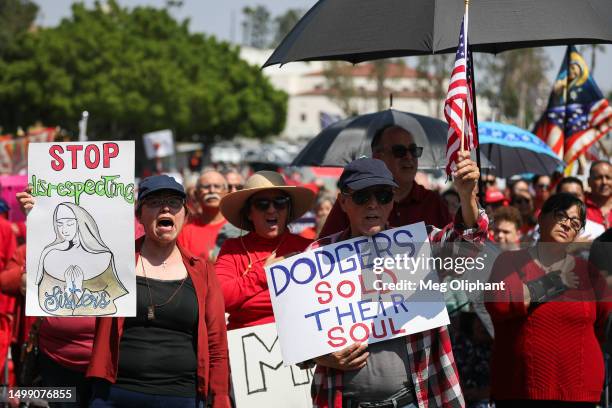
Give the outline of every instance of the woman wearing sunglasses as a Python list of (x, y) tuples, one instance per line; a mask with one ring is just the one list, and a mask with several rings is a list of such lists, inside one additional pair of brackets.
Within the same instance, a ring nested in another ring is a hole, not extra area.
[(98, 318), (92, 356), (87, 375), (95, 378), (91, 407), (135, 407), (139, 406), (198, 407), (208, 400), (213, 407), (230, 408), (228, 354), (222, 294), (212, 266), (187, 252), (177, 244), (177, 238), (184, 224), (186, 215), (185, 192), (182, 185), (169, 176), (162, 175), (146, 178), (140, 184), (136, 215), (144, 227), (145, 236), (136, 241), (136, 317)]
[(491, 292), (486, 305), (494, 324), (495, 332), (491, 392), (498, 408), (515, 407), (594, 407), (600, 398), (604, 380), (604, 365), (598, 335), (602, 335), (611, 306), (605, 280), (585, 260), (567, 253), (568, 247), (579, 235), (585, 224), (586, 208), (582, 201), (569, 193), (560, 193), (551, 197), (544, 203), (538, 219), (541, 240), (528, 249), (504, 253), (497, 258), (493, 266), (491, 281), (504, 283), (506, 290)]
[(268, 265), (300, 252), (307, 248), (311, 241), (289, 232), (287, 225), (310, 209), (315, 197), (312, 191), (303, 187), (287, 186), (282, 176), (278, 172), (260, 171), (250, 177), (242, 190), (228, 194), (222, 200), (220, 206), (221, 212), (230, 223), (242, 230), (250, 231), (246, 235), (226, 240), (223, 244), (215, 265), (215, 270), (223, 291), (226, 311), (229, 315), (228, 330), (274, 322), (274, 317), (264, 267)]

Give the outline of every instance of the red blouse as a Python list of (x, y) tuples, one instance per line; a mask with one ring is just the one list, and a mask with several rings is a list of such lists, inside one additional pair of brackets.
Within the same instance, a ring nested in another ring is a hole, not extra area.
[(517, 400), (521, 399), (593, 402), (599, 401), (603, 386), (604, 374), (603, 358), (597, 335), (604, 326), (612, 304), (601, 299), (610, 299), (605, 282), (598, 272), (582, 259), (576, 258), (575, 272), (580, 280), (580, 287), (567, 291), (554, 301), (526, 308), (523, 299), (523, 283), (543, 276), (544, 270), (538, 266), (526, 250), (502, 253), (494, 264), (491, 282), (505, 282), (505, 290), (490, 292), (486, 307), (493, 321), (495, 334), (491, 371), (492, 375), (491, 394), (494, 400)]
[[(228, 330), (274, 322), (273, 311), (264, 268), (266, 260), (276, 248), (276, 257), (285, 257), (291, 254), (302, 252), (309, 246), (312, 241), (303, 237), (286, 232), (276, 239), (265, 239), (252, 232), (243, 237), (228, 239), (223, 243), (215, 265), (215, 270), (223, 291), (225, 302), (225, 310), (229, 315)], [(249, 264), (249, 256), (253, 265), (249, 272), (245, 274)]]

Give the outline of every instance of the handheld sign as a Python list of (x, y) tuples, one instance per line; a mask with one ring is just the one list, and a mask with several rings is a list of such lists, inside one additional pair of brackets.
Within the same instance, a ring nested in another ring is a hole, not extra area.
[(27, 276), (26, 315), (34, 316), (135, 316), (134, 198), (134, 141), (87, 143), (35, 143), (29, 145), (28, 178), (36, 204), (28, 216), (27, 229)]
[[(443, 293), (435, 288), (438, 283), (437, 274), (426, 260), (430, 258), (431, 251), (424, 222), (381, 232), (371, 237), (359, 237), (318, 248), (292, 257), (266, 267), (266, 272), (284, 363), (293, 364), (342, 349), (356, 342), (374, 343), (427, 330), (449, 324)], [(406, 260), (406, 267), (396, 262), (397, 258)]]
[(163, 158), (174, 154), (174, 142), (172, 132), (169, 130), (162, 130), (144, 134), (143, 139), (145, 149), (145, 153), (148, 159)]
[(237, 408), (261, 407), (272, 408), (307, 408), (312, 407), (312, 400), (310, 394), (310, 386), (313, 376), (313, 370), (303, 370), (296, 366), (284, 367), (275, 325), (271, 323), (262, 325), (227, 331), (232, 383), (235, 403)]

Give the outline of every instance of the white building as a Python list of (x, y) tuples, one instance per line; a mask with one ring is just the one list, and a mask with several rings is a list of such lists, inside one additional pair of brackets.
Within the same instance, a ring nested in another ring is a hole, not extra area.
[[(328, 81), (324, 73), (328, 63), (316, 61), (291, 63), (281, 66), (268, 67), (262, 71), (275, 87), (284, 91), (289, 95), (286, 126), (280, 135), (288, 139), (311, 138), (321, 131), (321, 113), (345, 117), (351, 112), (344, 112), (337, 100), (333, 98), (333, 90), (329, 89)], [(393, 95), (393, 108), (399, 110), (436, 117), (443, 119), (443, 98), (436, 98), (430, 90), (431, 86), (429, 79), (419, 77), (418, 72), (413, 68), (403, 64), (390, 64), (385, 75), (385, 107), (389, 107), (389, 94)], [(368, 113), (377, 111), (377, 85), (373, 75), (374, 66), (369, 62), (343, 68), (343, 75), (351, 78), (357, 96), (351, 99), (351, 110), (360, 114)], [(246, 47), (241, 47), (241, 57), (252, 65), (262, 66), (271, 54), (273, 50), (263, 50)], [(479, 103), (479, 110), (483, 104)]]

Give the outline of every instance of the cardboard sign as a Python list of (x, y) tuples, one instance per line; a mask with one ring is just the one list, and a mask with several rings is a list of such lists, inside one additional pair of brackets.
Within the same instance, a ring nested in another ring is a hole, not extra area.
[(27, 219), (27, 281), (26, 314), (30, 316), (136, 316), (134, 234), (134, 141), (118, 142), (76, 143), (34, 143), (29, 146), (29, 169), (28, 180), (32, 187), (35, 204)]
[[(284, 364), (293, 364), (342, 349), (356, 342), (367, 342), (372, 343), (420, 332), (449, 324), (443, 293), (435, 289), (438, 282), (437, 274), (425, 260), (431, 259), (430, 248), (424, 222), (381, 232), (371, 237), (359, 237), (308, 251), (266, 267), (267, 278), (283, 356)], [(415, 268), (381, 267), (381, 261), (396, 259), (402, 257)], [(383, 285), (388, 288), (392, 283), (396, 288), (380, 290)], [(374, 273), (374, 265), (379, 264), (378, 273)]]
[(276, 328), (274, 322), (269, 324), (228, 331), (228, 341), (234, 398), (237, 408), (262, 407), (273, 408), (307, 408), (312, 407), (312, 400), (310, 394), (310, 387), (313, 376), (313, 370), (302, 370), (296, 366), (285, 367), (283, 363)]
[(146, 155), (148, 159), (163, 158), (174, 154), (174, 142), (172, 132), (169, 130), (163, 130), (149, 133), (143, 135), (143, 139)]

